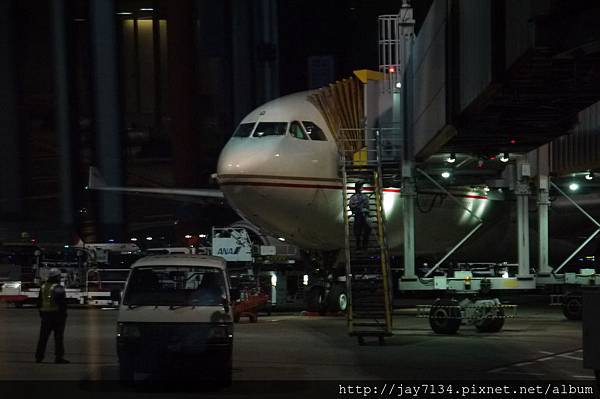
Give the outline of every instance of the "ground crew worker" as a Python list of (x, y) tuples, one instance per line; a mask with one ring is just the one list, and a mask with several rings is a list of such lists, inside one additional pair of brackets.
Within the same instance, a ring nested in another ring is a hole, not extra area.
[(41, 318), (41, 322), (40, 333), (35, 358), (38, 363), (42, 362), (44, 358), (46, 346), (51, 332), (54, 332), (55, 346), (55, 363), (60, 364), (70, 363), (64, 357), (64, 332), (67, 316), (65, 288), (60, 283), (61, 271), (53, 267), (49, 272), (48, 280), (41, 286), (38, 301), (39, 310)]
[(353, 230), (356, 241), (356, 249), (359, 250), (363, 249), (366, 250), (368, 245), (368, 241), (371, 229), (368, 219), (369, 213), (369, 198), (366, 194), (362, 193), (363, 182), (360, 181), (355, 183), (355, 193), (350, 197), (349, 206), (354, 215), (354, 223)]

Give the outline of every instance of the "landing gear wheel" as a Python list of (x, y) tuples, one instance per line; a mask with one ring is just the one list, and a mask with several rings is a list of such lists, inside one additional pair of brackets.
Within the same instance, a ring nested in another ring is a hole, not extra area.
[(455, 334), (459, 329), (461, 322), (461, 316), (460, 309), (456, 301), (450, 300), (438, 300), (432, 305), (429, 316), (429, 322), (433, 331), (438, 334), (449, 334), (447, 335)]
[(583, 306), (581, 297), (576, 295), (567, 295), (564, 301), (563, 306), (563, 313), (567, 319), (577, 321), (582, 319)]
[(340, 286), (332, 287), (329, 297), (329, 303), (328, 310), (335, 313), (340, 312), (346, 312), (348, 304), (348, 297), (346, 293), (344, 288)]
[(490, 309), (487, 309), (480, 319), (475, 322), (474, 324), (478, 331), (481, 332), (493, 333), (498, 332), (502, 329), (505, 321), (504, 315), (504, 310), (499, 307), (494, 307)]
[(325, 313), (325, 301), (324, 288), (320, 286), (314, 286), (309, 290), (307, 297), (307, 310), (310, 312), (314, 312)]

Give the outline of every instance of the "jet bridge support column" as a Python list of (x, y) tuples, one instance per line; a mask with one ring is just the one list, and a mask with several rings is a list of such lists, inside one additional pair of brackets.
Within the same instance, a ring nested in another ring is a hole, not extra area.
[(538, 276), (549, 276), (552, 270), (549, 264), (549, 251), (548, 228), (548, 214), (550, 202), (549, 199), (549, 177), (540, 175), (538, 181), (538, 198), (537, 202), (538, 210), (538, 226), (539, 244), (538, 259), (539, 263), (538, 272)]
[(530, 191), (529, 186), (530, 166), (527, 162), (517, 162), (517, 169), (515, 179), (515, 193), (517, 205), (517, 218), (518, 230), (517, 234), (518, 248), (518, 261), (519, 265), (518, 278), (532, 278), (530, 271), (530, 253), (529, 230), (529, 209), (528, 204)]
[(403, 217), (403, 231), (404, 237), (403, 241), (404, 251), (404, 273), (402, 277), (403, 280), (416, 280), (415, 269), (415, 230), (414, 226), (416, 189), (413, 177), (414, 168), (412, 162), (405, 162), (402, 167), (402, 188), (401, 193)]
[(538, 182), (537, 198), (538, 216), (538, 239), (539, 243), (537, 276), (546, 277), (551, 275), (552, 269), (549, 265), (549, 239), (548, 233), (549, 227), (548, 213), (550, 204), (549, 197), (549, 145), (547, 144), (537, 149), (537, 160)]

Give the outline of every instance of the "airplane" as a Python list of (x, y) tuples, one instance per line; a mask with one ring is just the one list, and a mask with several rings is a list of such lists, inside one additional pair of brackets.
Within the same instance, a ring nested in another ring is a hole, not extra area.
[[(329, 251), (344, 248), (343, 184), (339, 166), (340, 157), (336, 141), (323, 116), (308, 97), (316, 91), (305, 91), (288, 95), (263, 104), (244, 117), (219, 155), (216, 176), (220, 189), (188, 189), (113, 187), (106, 185), (97, 169), (90, 168), (89, 189), (169, 196), (175, 198), (223, 198), (243, 218), (270, 235), (308, 250)], [(456, 257), (469, 257), (478, 261), (513, 261), (516, 257), (516, 227), (512, 210), (516, 206), (500, 191), (485, 192), (483, 188), (464, 187), (453, 193), (464, 206), (460, 206), (438, 191), (422, 190), (418, 192), (415, 228), (417, 256), (436, 256), (443, 254), (478, 223), (480, 218), (485, 221), (481, 229), (456, 253)], [(383, 187), (383, 205), (386, 224), (387, 242), (393, 255), (402, 253), (403, 230), (400, 187)], [(563, 240), (550, 240), (551, 258), (565, 255), (576, 246)], [(563, 220), (573, 218), (577, 210), (567, 210), (566, 200), (559, 199), (554, 203), (563, 210), (558, 214)], [(599, 202), (594, 194), (592, 201), (597, 211)], [(532, 254), (535, 249), (535, 240), (532, 240)], [(554, 228), (558, 229), (561, 223), (554, 223)]]

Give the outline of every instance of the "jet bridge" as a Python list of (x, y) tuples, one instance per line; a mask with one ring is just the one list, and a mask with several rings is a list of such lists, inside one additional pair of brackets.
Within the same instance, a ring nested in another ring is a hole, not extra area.
[[(392, 101), (394, 120), (402, 121), (403, 150), (400, 170), (404, 225), (404, 270), (398, 284), (400, 291), (433, 291), (463, 294), (501, 290), (529, 290), (552, 285), (597, 285), (596, 272), (590, 269), (574, 273), (561, 273), (566, 265), (600, 234), (596, 208), (590, 213), (568, 194), (558, 177), (568, 174), (586, 174), (589, 183), (598, 167), (597, 132), (580, 126), (596, 119), (590, 116), (600, 98), (600, 81), (591, 77), (597, 76), (600, 63), (600, 34), (579, 30), (590, 17), (599, 13), (599, 9), (589, 3), (560, 4), (556, 3), (434, 0), (421, 29), (402, 59), (390, 60), (398, 51), (386, 51), (385, 45), (380, 70), (388, 75), (389, 84), (383, 87), (397, 87), (400, 93), (396, 102)], [(415, 202), (421, 182), (426, 182), (453, 200), (452, 188), (477, 186), (502, 195), (514, 208), (516, 222), (514, 246), (517, 250), (517, 269), (514, 275), (476, 277), (468, 271), (447, 271), (442, 275), (434, 275), (483, 229), (487, 219), (465, 207), (465, 213), (476, 222), (424, 275), (417, 276), (415, 261), (415, 241), (424, 238), (415, 236)], [(552, 205), (551, 194), (560, 196), (591, 223), (592, 230), (554, 269), (550, 265), (556, 261), (549, 257), (549, 211)], [(387, 43), (402, 42), (399, 34), (403, 25), (396, 20), (397, 31), (384, 27), (380, 35)], [(581, 315), (581, 295), (572, 293), (566, 300)], [(456, 313), (455, 304), (442, 304), (448, 315)], [(532, 212), (538, 212), (537, 227), (530, 226)], [(536, 262), (532, 262), (534, 247), (538, 251)], [(598, 197), (591, 204), (597, 208)], [(509, 31), (506, 26), (520, 27)], [(396, 37), (385, 37), (391, 31)]]

